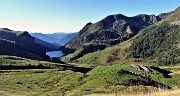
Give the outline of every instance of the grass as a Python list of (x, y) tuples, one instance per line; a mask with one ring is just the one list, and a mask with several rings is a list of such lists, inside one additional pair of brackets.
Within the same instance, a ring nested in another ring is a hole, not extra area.
[(36, 65), (36, 66), (40, 64), (38, 61), (36, 61), (32, 60), (19, 57), (13, 56), (0, 55), (0, 63), (1, 67), (3, 65), (10, 65), (23, 66), (32, 65)]
[(137, 91), (136, 92), (132, 92), (134, 90), (130, 88), (129, 90), (131, 90), (132, 93), (127, 94), (129, 93), (116, 92), (118, 93), (108, 94), (96, 94), (84, 95), (87, 96), (179, 96), (180, 92), (180, 90), (167, 90), (155, 89), (150, 91), (146, 93), (140, 92), (141, 93), (136, 93)]
[(78, 51), (73, 52), (75, 53), (69, 54), (60, 58), (60, 60), (66, 63), (69, 63), (71, 58), (75, 57), (77, 54), (80, 54), (78, 53), (82, 51), (80, 50), (76, 50)]
[[(129, 53), (129, 48), (134, 40), (135, 39), (142, 33), (140, 31), (140, 33), (133, 37), (129, 40), (123, 42), (117, 45), (110, 47), (108, 47), (103, 50), (98, 51), (91, 53), (89, 53), (85, 55), (82, 57), (81, 57), (74, 62), (76, 63), (83, 64), (100, 65), (107, 65), (120, 64), (124, 65), (122, 64), (128, 64), (132, 63), (137, 64), (142, 64), (146, 65), (150, 64), (153, 65), (157, 65), (154, 63), (156, 62), (152, 60), (140, 59), (130, 58), (129, 55), (130, 51)], [(69, 55), (66, 56), (66, 58), (69, 58), (70, 61), (70, 58), (73, 58), (72, 54)], [(77, 52), (73, 53), (73, 54), (77, 54)], [(64, 60), (64, 56), (63, 58), (60, 59)]]
[(77, 55), (82, 51), (80, 50), (78, 50), (73, 53), (66, 56), (60, 57), (61, 61), (66, 62), (66, 63), (73, 62), (81, 64), (91, 64), (98, 65), (96, 64), (100, 65), (99, 64), (103, 65), (114, 64), (119, 64), (119, 61), (124, 61), (124, 63), (126, 63), (129, 61), (126, 59), (128, 55), (127, 53), (128, 49), (131, 44), (134, 37), (137, 37), (135, 36), (130, 40), (126, 41), (112, 47), (105, 48), (104, 50), (98, 51), (91, 53), (89, 53), (78, 59), (74, 61), (71, 61), (71, 58), (75, 57)]
[(179, 12), (180, 12), (180, 11), (179, 11), (175, 12), (169, 15), (166, 19), (166, 21), (171, 21), (169, 22), (180, 20), (180, 16), (179, 18), (180, 14)]
[(176, 89), (180, 88), (180, 80), (179, 82), (180, 78), (180, 66), (178, 65), (176, 66), (161, 66), (160, 68), (171, 71), (173, 73), (169, 74), (171, 75), (173, 79), (166, 80), (160, 79), (161, 81), (159, 82), (163, 82), (170, 86), (171, 86), (175, 89)]
[[(45, 94), (43, 95), (54, 94), (58, 95), (67, 94), (71, 94), (76, 95), (78, 94), (73, 92), (79, 91), (78, 95), (79, 94), (88, 94), (94, 92), (105, 92), (108, 90), (109, 92), (112, 91), (110, 88), (107, 88), (112, 84), (103, 79), (105, 78), (116, 77), (116, 72), (121, 69), (117, 69), (114, 67), (112, 67), (114, 71), (106, 75), (103, 76), (103, 73), (107, 71), (103, 70), (99, 71), (99, 75), (97, 76), (95, 76), (98, 70), (104, 67), (102, 66), (103, 67), (98, 67), (91, 71), (90, 73), (86, 74), (77, 72), (69, 71), (70, 70), (64, 71), (59, 71), (55, 69), (41, 69), (17, 70), (1, 70), (0, 73), (1, 78), (0, 79), (0, 83), (1, 87), (0, 90), (3, 91), (8, 91), (9, 95), (11, 93), (28, 95), (34, 95)], [(111, 67), (110, 67), (108, 68), (109, 72), (110, 72)]]
[(60, 94), (71, 89), (78, 84), (78, 80), (77, 79), (84, 75), (83, 74), (70, 71), (66, 71), (48, 70), (27, 70), (29, 71), (13, 72), (4, 72), (0, 74), (1, 77), (0, 80), (1, 87), (0, 90), (4, 91), (8, 91), (12, 93), (12, 92), (17, 93), (29, 94), (33, 95), (46, 94)]
[(127, 62), (127, 60), (125, 60), (128, 54), (127, 55), (127, 51), (126, 53), (128, 47), (129, 47), (131, 43), (130, 41), (126, 41), (118, 45), (111, 47), (109, 47), (103, 50), (94, 52), (92, 53), (86, 54), (86, 55), (82, 57), (77, 60), (79, 64), (80, 63), (95, 64), (103, 64), (101, 65), (109, 64), (113, 64), (111, 63), (115, 64), (120, 60), (122, 61), (123, 60)]
[[(87, 73), (74, 72), (74, 71), (67, 70), (61, 71), (58, 69), (37, 69), (15, 70), (0, 70), (0, 86), (1, 84), (0, 91), (0, 95), (14, 96), (18, 95), (23, 96), (45, 96), (49, 95), (52, 96), (59, 96), (63, 95), (74, 96), (78, 96), (92, 94), (97, 94), (95, 95), (102, 94), (113, 94), (117, 93), (119, 95), (118, 96), (123, 94), (123, 96), (128, 95), (129, 95), (129, 93), (136, 95), (137, 94), (143, 94), (148, 93), (148, 94), (156, 90), (160, 90), (161, 89), (149, 86), (126, 86), (125, 84), (129, 83), (129, 79), (141, 80), (145, 80), (136, 75), (128, 73), (127, 72), (139, 73), (139, 71), (135, 70), (136, 69), (130, 67), (130, 65), (123, 65), (119, 64), (108, 66), (88, 66), (88, 64), (76, 64), (76, 66), (86, 67), (87, 68), (92, 67), (96, 67), (95, 68)], [(173, 91), (175, 90), (179, 90), (180, 82), (179, 83), (180, 75), (180, 67), (178, 66), (172, 66), (174, 67), (168, 66), (162, 66), (161, 68), (169, 70), (173, 72), (174, 73), (170, 74), (173, 78), (161, 78), (162, 74), (159, 73), (154, 70), (153, 70), (155, 74), (152, 74), (151, 77), (154, 80), (170, 86), (173, 87)], [(25, 66), (31, 64), (36, 64), (53, 65), (53, 63), (49, 62), (39, 61), (35, 61), (17, 57), (1, 56), (0, 57), (0, 62), (7, 62), (4, 64), (9, 65), (13, 64), (10, 62), (15, 62), (14, 65), (20, 65)], [(3, 64), (5, 63), (0, 63)]]

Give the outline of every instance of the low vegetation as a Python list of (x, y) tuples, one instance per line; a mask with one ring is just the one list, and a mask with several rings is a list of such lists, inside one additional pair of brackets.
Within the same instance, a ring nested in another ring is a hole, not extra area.
[(123, 61), (126, 62), (128, 62), (128, 60), (126, 59), (128, 55), (127, 52), (128, 50), (126, 49), (130, 46), (131, 42), (132, 41), (127, 41), (125, 42), (124, 42), (118, 45), (111, 47), (109, 47), (101, 51), (97, 51), (92, 53), (90, 53), (82, 57), (77, 60), (78, 63), (96, 64), (98, 65), (99, 64), (105, 65), (110, 64), (115, 64), (119, 63), (120, 60), (123, 65)]
[[(170, 74), (173, 78), (162, 78), (163, 74), (160, 72), (149, 67), (152, 71), (152, 73), (148, 73), (146, 77), (140, 77), (144, 75), (144, 71), (139, 71), (134, 68), (130, 67), (130, 65), (123, 65), (99, 66), (94, 67), (92, 66), (86, 66), (89, 64), (75, 64), (78, 66), (89, 68), (94, 68), (86, 73), (77, 72), (69, 70), (62, 70), (57, 67), (55, 69), (49, 68), (40, 69), (37, 67), (34, 69), (20, 69), (4, 70), (0, 70), (0, 83), (1, 87), (0, 95), (23, 95), (27, 96), (27, 95), (31, 96), (48, 95), (68, 95), (75, 96), (86, 95), (94, 93), (99, 94), (111, 94), (120, 92), (124, 94), (128, 92), (137, 93), (146, 93), (156, 89), (162, 88), (166, 91), (168, 87), (159, 87), (162, 86), (169, 86), (173, 90), (177, 90), (180, 86), (180, 82), (177, 80), (180, 79), (180, 67), (176, 65), (176, 69), (169, 67), (161, 67), (161, 69), (165, 69), (174, 72)], [(9, 56), (1, 56), (0, 59), (1, 65), (8, 66), (12, 65), (17, 66), (36, 66), (40, 64), (44, 66), (51, 65), (55, 65), (55, 63), (45, 62), (43, 61), (39, 62), (22, 58)], [(139, 81), (147, 83), (136, 83), (132, 81)], [(156, 85), (150, 84), (154, 81)]]
[(147, 59), (145, 58), (153, 59), (157, 59), (157, 63), (160, 65), (169, 65), (178, 64), (180, 61), (180, 59), (178, 58), (180, 55), (180, 50), (177, 46), (177, 45), (179, 42), (178, 40), (180, 36), (179, 31), (180, 31), (180, 27), (176, 25), (171, 25), (168, 23), (165, 22), (159, 25), (153, 25), (144, 29), (140, 35), (135, 39), (134, 40), (131, 47), (130, 48), (130, 55), (135, 58), (142, 58)]
[(103, 49), (105, 50), (100, 50), (95, 52), (89, 53), (75, 60), (70, 60), (78, 54), (78, 50), (74, 53), (61, 58), (63, 60), (66, 62), (82, 63), (98, 65), (100, 64), (103, 65), (119, 64), (136, 63), (148, 64), (155, 65), (153, 64), (160, 65), (171, 65), (180, 63), (180, 50), (178, 46), (180, 41), (179, 36), (180, 38), (179, 30), (180, 32), (180, 27), (177, 25), (172, 25), (167, 22), (163, 21), (156, 24), (150, 26), (140, 31), (139, 34), (127, 41), (126, 41), (114, 46)]

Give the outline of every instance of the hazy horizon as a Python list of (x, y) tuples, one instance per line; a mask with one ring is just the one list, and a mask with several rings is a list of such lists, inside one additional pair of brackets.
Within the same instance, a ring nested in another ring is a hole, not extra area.
[(77, 33), (75, 32), (48, 32), (50, 33), (46, 32), (29, 32), (28, 30), (28, 33), (38, 33), (45, 34), (49, 34), (62, 33)]
[[(82, 28), (86, 23), (90, 22), (94, 23), (100, 20), (109, 15), (116, 14), (123, 14), (127, 16), (134, 16), (140, 14), (149, 14), (149, 15), (153, 14), (157, 15), (161, 13), (172, 11), (176, 9), (180, 4), (179, 0), (153, 0), (149, 1), (139, 0), (134, 1), (130, 0), (87, 0), (89, 1), (81, 0), (28, 0), (1, 0), (0, 7), (2, 10), (0, 13), (1, 18), (0, 19), (0, 28), (7, 28), (18, 31), (23, 31), (43, 33), (67, 32), (77, 32), (82, 29)], [(154, 6), (149, 6), (149, 5), (153, 5)]]

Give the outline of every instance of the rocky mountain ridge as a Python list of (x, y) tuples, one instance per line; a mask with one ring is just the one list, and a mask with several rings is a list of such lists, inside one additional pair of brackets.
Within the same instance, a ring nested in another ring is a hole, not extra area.
[(91, 44), (96, 45), (105, 45), (109, 46), (111, 45), (115, 45), (130, 38), (138, 33), (139, 30), (145, 27), (157, 22), (161, 20), (160, 16), (142, 14), (132, 17), (128, 17), (121, 14), (116, 14), (114, 15), (110, 15), (100, 21), (93, 24), (94, 23), (87, 23), (84, 27), (78, 34), (78, 35), (67, 44), (66, 43), (65, 47), (75, 49), (83, 48), (83, 46), (87, 46)]

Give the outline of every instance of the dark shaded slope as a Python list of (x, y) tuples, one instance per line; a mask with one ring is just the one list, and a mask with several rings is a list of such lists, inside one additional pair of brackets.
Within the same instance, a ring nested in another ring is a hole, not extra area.
[(0, 49), (0, 54), (5, 55), (11, 55), (23, 57), (31, 59), (40, 60), (49, 60), (49, 57), (45, 55), (46, 52), (51, 50), (55, 50), (52, 48), (48, 48), (39, 44), (35, 42), (35, 38), (28, 34), (28, 32), (26, 32), (14, 31), (6, 28), (2, 28), (1, 30), (0, 28), (0, 45), (1, 45), (0, 47), (1, 51)]
[(56, 45), (45, 41), (39, 39), (35, 37), (35, 42), (45, 47), (53, 50), (54, 52), (54, 50), (58, 50), (59, 48), (60, 47)]

